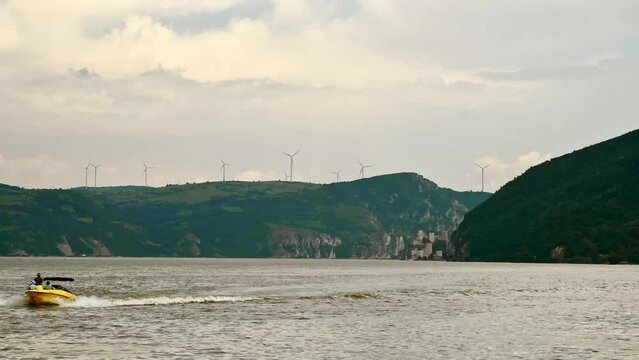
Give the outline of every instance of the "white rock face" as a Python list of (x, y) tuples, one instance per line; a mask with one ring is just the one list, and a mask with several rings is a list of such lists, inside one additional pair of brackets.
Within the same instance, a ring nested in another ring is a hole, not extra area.
[(74, 253), (66, 237), (62, 235), (62, 242), (57, 244), (57, 247), (60, 252), (65, 256), (74, 256)]
[(71, 247), (68, 243), (59, 243), (61, 244), (57, 244), (57, 247), (60, 252), (65, 256), (74, 256), (74, 254)]
[(88, 241), (90, 245), (93, 249), (93, 256), (102, 257), (108, 257), (113, 256), (111, 252), (106, 246), (103, 242), (94, 238), (89, 238)]
[(565, 252), (567, 247), (565, 245), (561, 245), (556, 247), (551, 251), (551, 259), (555, 260), (559, 260), (563, 259)]
[(384, 233), (378, 237), (372, 237), (370, 240), (371, 246), (369, 251), (362, 252), (359, 257), (364, 258), (370, 258), (387, 259), (398, 258), (402, 256), (406, 247), (404, 236), (393, 233)]
[(316, 258), (316, 259), (337, 257), (338, 247), (342, 244), (342, 240), (329, 234), (321, 233), (314, 233), (306, 231), (298, 231), (290, 230), (285, 233), (279, 234), (274, 238), (274, 242), (277, 246), (278, 250), (275, 255), (276, 257), (299, 258)]

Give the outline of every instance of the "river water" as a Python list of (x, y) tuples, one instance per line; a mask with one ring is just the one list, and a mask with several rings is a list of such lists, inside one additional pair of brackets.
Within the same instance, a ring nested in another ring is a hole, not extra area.
[[(456, 263), (358, 260), (62, 258), (0, 258), (0, 358), (115, 358), (378, 359), (638, 359), (639, 353), (639, 266)], [(72, 288), (79, 296), (78, 302), (66, 306), (42, 308), (25, 307), (21, 293), (37, 271), (46, 276), (73, 276), (76, 280)]]

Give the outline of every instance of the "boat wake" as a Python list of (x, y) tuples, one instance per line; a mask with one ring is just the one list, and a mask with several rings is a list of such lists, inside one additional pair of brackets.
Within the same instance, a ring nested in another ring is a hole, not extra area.
[[(196, 296), (174, 297), (164, 296), (133, 298), (110, 298), (95, 296), (87, 296), (79, 295), (76, 301), (70, 302), (62, 301), (58, 303), (61, 307), (84, 308), (99, 308), (110, 307), (133, 306), (167, 305), (184, 304), (230, 303), (257, 301), (262, 300), (262, 301), (278, 303), (294, 300), (333, 301), (352, 301), (378, 299), (382, 296), (373, 292), (351, 292), (346, 293), (294, 296), (292, 297), (267, 297), (233, 296)], [(24, 295), (6, 295), (0, 294), (0, 307), (9, 306), (24, 306), (26, 303)]]
[(8, 296), (4, 295), (0, 295), (0, 307), (7, 306), (13, 306), (22, 305), (24, 302), (24, 296), (22, 295), (10, 295)]
[(374, 292), (351, 292), (349, 293), (343, 293), (324, 295), (302, 296), (298, 298), (305, 300), (320, 300), (343, 301), (353, 301), (357, 300), (378, 299), (382, 297)]
[(114, 299), (103, 298), (92, 296), (78, 296), (77, 301), (60, 304), (65, 307), (104, 307), (127, 306), (162, 305), (204, 303), (216, 303), (243, 302), (260, 300), (260, 298), (251, 297), (229, 296), (215, 296), (193, 297), (158, 297), (136, 298)]

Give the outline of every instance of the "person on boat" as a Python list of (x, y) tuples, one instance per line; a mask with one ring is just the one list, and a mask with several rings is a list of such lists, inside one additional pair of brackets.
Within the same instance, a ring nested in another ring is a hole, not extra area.
[(28, 288), (30, 290), (35, 290), (36, 288), (35, 281), (31, 281), (31, 282)]
[(36, 286), (38, 285), (42, 285), (43, 281), (43, 278), (41, 277), (41, 273), (37, 273), (36, 279), (35, 277), (33, 280), (34, 281)]
[(46, 281), (46, 282), (43, 288), (46, 290), (52, 290), (53, 288), (53, 287), (50, 282), (51, 281)]

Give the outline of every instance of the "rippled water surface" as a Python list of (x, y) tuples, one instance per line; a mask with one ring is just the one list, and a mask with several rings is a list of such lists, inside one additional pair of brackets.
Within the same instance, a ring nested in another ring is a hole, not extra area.
[[(336, 260), (157, 259), (30, 258), (0, 258), (0, 358), (277, 358), (300, 359), (536, 359), (639, 359), (639, 266), (494, 264), (464, 263)], [(34, 308), (24, 305), (22, 295), (26, 286), (38, 270), (46, 276), (73, 276), (76, 280), (73, 287), (80, 299), (74, 304), (60, 307)]]

